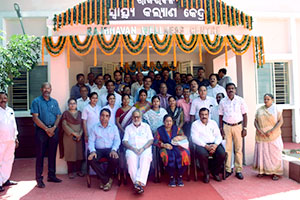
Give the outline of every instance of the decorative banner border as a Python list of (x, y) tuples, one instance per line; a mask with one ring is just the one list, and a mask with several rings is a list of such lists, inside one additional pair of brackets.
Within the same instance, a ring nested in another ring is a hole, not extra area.
[(173, 46), (174, 65), (176, 70), (177, 63), (176, 58), (176, 52), (177, 46), (183, 53), (192, 53), (198, 46), (199, 52), (199, 56), (200, 64), (202, 61), (202, 45), (209, 54), (218, 55), (224, 48), (225, 54), (225, 62), (228, 67), (228, 59), (227, 55), (228, 47), (237, 55), (242, 55), (248, 51), (251, 43), (253, 48), (253, 60), (257, 65), (257, 67), (262, 67), (265, 63), (263, 37), (259, 36), (244, 35), (239, 41), (235, 36), (231, 35), (223, 36), (215, 35), (213, 40), (211, 40), (210, 36), (202, 34), (192, 35), (188, 38), (183, 35), (164, 35), (161, 40), (158, 35), (153, 34), (149, 35), (137, 35), (135, 41), (131, 35), (112, 35), (108, 41), (104, 35), (86, 36), (85, 41), (80, 41), (78, 36), (59, 36), (57, 41), (55, 44), (52, 37), (42, 37), (42, 61), (44, 64), (44, 48), (46, 48), (50, 55), (54, 57), (59, 56), (65, 49), (67, 46), (67, 66), (70, 67), (70, 48), (77, 56), (83, 56), (88, 54), (94, 48), (94, 66), (97, 66), (97, 48), (99, 48), (104, 55), (109, 56), (114, 54), (119, 47), (120, 49), (121, 63), (121, 67), (123, 67), (123, 46), (130, 55), (139, 55), (144, 50), (146, 45), (147, 51), (147, 67), (150, 67), (150, 46), (159, 55), (163, 56), (169, 53)]
[[(146, 1), (144, 0), (88, 0), (75, 6), (60, 14), (55, 14), (53, 20), (53, 30), (58, 31), (65, 26), (82, 24), (83, 25), (108, 25), (111, 17), (116, 18), (117, 14), (128, 18), (131, 9), (135, 8), (135, 3)], [(210, 24), (234, 26), (242, 26), (246, 29), (252, 30), (253, 17), (248, 15), (232, 6), (230, 6), (220, 0), (172, 0), (178, 5), (178, 9), (187, 9), (186, 15), (193, 16), (202, 20), (204, 10), (204, 18), (205, 24)], [(153, 4), (155, 2), (163, 2), (163, 0), (153, 0)], [(162, 11), (158, 12), (166, 12), (166, 10)], [(201, 13), (198, 13), (200, 9)], [(176, 20), (175, 16), (174, 20)]]

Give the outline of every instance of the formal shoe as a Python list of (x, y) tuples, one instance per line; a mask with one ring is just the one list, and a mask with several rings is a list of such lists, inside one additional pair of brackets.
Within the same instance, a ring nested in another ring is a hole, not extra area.
[(221, 182), (221, 179), (219, 175), (213, 175), (214, 180), (218, 181), (216, 182)]
[(17, 182), (16, 181), (8, 180), (2, 185), (5, 186), (17, 185)]
[(231, 176), (232, 173), (231, 172), (227, 172), (227, 170), (225, 176), (227, 179), (230, 175)]
[(58, 183), (62, 182), (62, 180), (57, 178), (58, 177), (50, 177), (52, 178), (48, 177), (47, 181), (50, 182)]
[(43, 181), (41, 180), (42, 181), (37, 181), (37, 187), (40, 188), (45, 188), (45, 185)]
[(209, 183), (210, 179), (209, 181), (210, 177), (209, 179), (209, 174), (205, 174), (207, 175), (204, 175), (203, 180), (204, 183)]
[(176, 184), (175, 179), (172, 175), (170, 178), (170, 180), (168, 186), (172, 187), (176, 187)]
[(235, 175), (238, 179), (243, 180), (244, 178), (241, 172), (236, 172), (236, 175)]
[(5, 190), (3, 186), (0, 186), (0, 192), (6, 191)]
[(73, 173), (69, 173), (68, 175), (69, 179), (74, 179), (75, 178), (75, 174)]
[(182, 176), (179, 176), (177, 179), (177, 184), (179, 187), (183, 187), (184, 185), (183, 181)]

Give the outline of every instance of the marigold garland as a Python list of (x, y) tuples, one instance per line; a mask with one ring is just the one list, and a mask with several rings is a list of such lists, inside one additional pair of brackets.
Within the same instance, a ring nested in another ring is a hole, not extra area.
[(44, 58), (44, 48), (46, 48), (50, 55), (54, 57), (60, 55), (67, 46), (67, 53), (68, 65), (69, 67), (70, 49), (77, 55), (82, 56), (87, 55), (94, 48), (94, 65), (97, 65), (97, 46), (104, 55), (113, 55), (120, 46), (121, 59), (123, 59), (123, 47), (132, 55), (137, 55), (141, 53), (147, 44), (147, 67), (150, 67), (150, 51), (149, 46), (151, 45), (154, 51), (159, 55), (163, 56), (169, 53), (171, 48), (173, 47), (174, 64), (175, 68), (177, 64), (176, 50), (177, 46), (182, 52), (189, 53), (193, 52), (198, 45), (199, 49), (199, 61), (202, 62), (202, 44), (208, 53), (215, 55), (219, 54), (225, 46), (225, 58), (227, 53), (227, 46), (229, 46), (236, 55), (242, 55), (247, 52), (252, 41), (253, 53), (253, 62), (256, 62), (258, 67), (262, 67), (265, 62), (263, 37), (256, 37), (245, 35), (239, 40), (233, 35), (221, 36), (215, 36), (212, 42), (209, 35), (200, 35), (191, 35), (188, 40), (182, 35), (171, 35), (165, 36), (161, 41), (157, 35), (152, 35), (146, 36), (142, 35), (138, 35), (134, 41), (130, 35), (114, 35), (108, 41), (104, 35), (87, 36), (84, 41), (80, 41), (78, 36), (59, 36), (57, 42), (53, 42), (53, 37), (43, 37), (42, 42), (42, 63)]

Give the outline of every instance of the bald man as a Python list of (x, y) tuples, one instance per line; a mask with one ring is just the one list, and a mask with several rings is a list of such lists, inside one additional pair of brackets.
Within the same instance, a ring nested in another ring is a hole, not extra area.
[(42, 175), (43, 171), (43, 165), (45, 153), (48, 148), (48, 182), (53, 182), (58, 183), (62, 181), (56, 177), (56, 156), (58, 141), (58, 130), (57, 128), (61, 115), (60, 109), (57, 101), (50, 96), (52, 89), (50, 83), (46, 82), (47, 83), (43, 83), (41, 89), (42, 95), (34, 99), (32, 103), (31, 110), (32, 117), (35, 125), (36, 149), (36, 179), (38, 188), (44, 188), (45, 186)]

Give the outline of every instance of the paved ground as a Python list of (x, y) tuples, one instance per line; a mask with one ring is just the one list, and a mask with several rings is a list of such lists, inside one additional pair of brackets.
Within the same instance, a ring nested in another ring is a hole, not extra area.
[(93, 179), (93, 183), (91, 188), (87, 188), (86, 183), (86, 179), (78, 177), (72, 180), (68, 179), (67, 175), (58, 175), (59, 178), (63, 179), (63, 182), (58, 184), (54, 183), (46, 183), (46, 189), (40, 189), (35, 187), (36, 183), (34, 180), (34, 159), (19, 159), (15, 161), (13, 170), (12, 179), (18, 181), (18, 185), (7, 188), (5, 192), (1, 193), (0, 199), (11, 200), (19, 199), (26, 200), (32, 199), (47, 200), (53, 199), (57, 200), (64, 199), (81, 199), (86, 200), (91, 199), (116, 200), (137, 199), (141, 200), (156, 199), (178, 199), (182, 200), (197, 199), (211, 199), (215, 200), (220, 199), (230, 200), (255, 199), (268, 199), (272, 200), (287, 199), (291, 199), (300, 200), (300, 185), (294, 181), (283, 177), (278, 181), (272, 181), (269, 177), (257, 178), (255, 172), (248, 166), (244, 168), (244, 173), (245, 179), (242, 181), (237, 179), (233, 176), (228, 178), (226, 181), (218, 182), (211, 180), (209, 184), (205, 184), (200, 181), (196, 182), (192, 181), (189, 182), (185, 181), (185, 187), (181, 188), (168, 188), (166, 179), (157, 185), (150, 180), (143, 195), (138, 196), (133, 194), (131, 184), (118, 186), (115, 184), (111, 191), (105, 193), (98, 188), (98, 182), (96, 178)]

